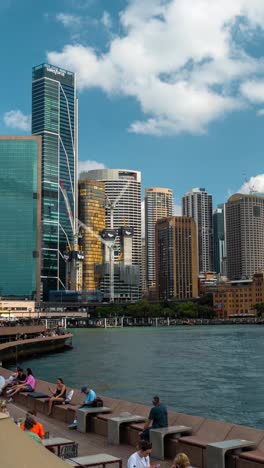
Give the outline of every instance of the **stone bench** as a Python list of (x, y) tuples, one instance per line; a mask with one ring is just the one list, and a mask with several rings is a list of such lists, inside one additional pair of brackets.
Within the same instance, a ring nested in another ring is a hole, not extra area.
[(213, 420), (209, 419), (205, 419), (196, 431), (193, 427), (194, 434), (190, 436), (186, 436), (179, 438), (177, 445), (176, 452), (178, 453), (182, 452), (186, 453), (192, 462), (192, 464), (198, 467), (206, 467), (206, 459), (205, 454), (208, 443), (212, 443), (225, 440), (227, 436), (232, 428), (232, 424), (228, 423), (220, 422)]
[(86, 407), (82, 408), (77, 408), (76, 412), (77, 416), (77, 430), (80, 432), (84, 433), (89, 432), (87, 431), (91, 429), (89, 422), (89, 421), (92, 416), (96, 416), (103, 413), (111, 413), (111, 409), (107, 407), (92, 407), (84, 408)]
[(110, 417), (108, 420), (108, 441), (110, 444), (119, 445), (120, 443), (120, 434), (121, 426), (128, 425), (132, 423), (145, 421), (145, 418), (141, 416), (137, 415), (120, 415), (122, 416), (114, 417)]
[(170, 436), (168, 435), (173, 435), (180, 438), (182, 434), (187, 433), (192, 433), (192, 428), (187, 426), (181, 425), (176, 425), (174, 426), (170, 426), (162, 428), (150, 429), (150, 441), (152, 444), (152, 456), (157, 459), (164, 460), (164, 453), (165, 455), (164, 447), (164, 443), (165, 437)]
[(255, 444), (251, 441), (239, 439), (230, 439), (225, 441), (208, 444), (206, 451), (206, 463), (208, 467), (221, 468), (226, 468), (226, 458), (228, 454), (230, 455), (233, 453), (239, 453), (245, 448), (253, 447)]

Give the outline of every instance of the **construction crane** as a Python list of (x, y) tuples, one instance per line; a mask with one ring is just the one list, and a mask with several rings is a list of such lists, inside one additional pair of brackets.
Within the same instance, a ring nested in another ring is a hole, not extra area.
[(74, 242), (74, 248), (76, 247), (78, 250), (78, 243), (79, 231), (80, 227), (85, 230), (91, 235), (96, 238), (109, 249), (109, 266), (110, 272), (109, 279), (110, 285), (109, 298), (110, 302), (114, 302), (114, 249), (117, 237), (117, 233), (114, 229), (114, 211), (118, 202), (121, 200), (128, 188), (134, 178), (130, 177), (116, 198), (113, 202), (106, 193), (107, 200), (106, 209), (110, 210), (110, 230), (106, 230), (104, 231), (108, 240), (107, 240), (95, 232), (88, 226), (79, 220), (74, 220), (71, 209), (68, 197), (67, 192), (62, 182), (60, 182), (60, 186), (65, 202), (68, 214), (73, 232)]

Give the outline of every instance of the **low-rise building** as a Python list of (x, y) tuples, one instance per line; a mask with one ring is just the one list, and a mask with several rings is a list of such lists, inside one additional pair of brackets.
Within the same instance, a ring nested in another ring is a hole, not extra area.
[(35, 301), (21, 300), (14, 300), (0, 299), (0, 317), (4, 318), (15, 317), (19, 318), (28, 317), (34, 317), (35, 315)]
[(256, 310), (255, 307), (256, 303), (260, 303), (264, 302), (264, 277), (263, 273), (258, 273), (253, 276), (253, 279), (232, 281), (218, 285), (213, 295), (214, 305), (219, 315), (219, 316), (228, 317), (232, 315), (251, 314), (256, 314)]

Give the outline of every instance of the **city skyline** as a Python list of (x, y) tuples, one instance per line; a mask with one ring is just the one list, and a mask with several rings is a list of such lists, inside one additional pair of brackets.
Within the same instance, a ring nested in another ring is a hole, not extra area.
[[(0, 110), (0, 134), (29, 134), (31, 101), (29, 81), (32, 65), (46, 61), (76, 72), (80, 107), (79, 128), (79, 143), (81, 168), (91, 169), (96, 165), (104, 165), (108, 168), (121, 167), (133, 167), (143, 173), (143, 187), (169, 187), (174, 191), (177, 207), (184, 192), (196, 186), (204, 187), (213, 195), (214, 207), (223, 202), (252, 176), (260, 175), (251, 185), (260, 191), (264, 191), (261, 160), (263, 119), (262, 104), (263, 100), (261, 51), (260, 42), (263, 32), (263, 6), (259, 0), (249, 12), (250, 1), (239, 0), (233, 10), (224, 1), (216, 21), (216, 2), (212, 1), (209, 6), (213, 24), (219, 36), (208, 52), (210, 59), (205, 60), (205, 43), (200, 43), (200, 63), (191, 40), (189, 53), (192, 66), (192, 77), (186, 72), (186, 56), (182, 57), (188, 87), (193, 84), (193, 73), (203, 86), (193, 98), (191, 106), (187, 95), (186, 104), (194, 128), (175, 129), (175, 120), (173, 116), (173, 134), (168, 135), (168, 123), (169, 101), (174, 101), (175, 93), (168, 99), (163, 99), (166, 124), (163, 136), (156, 136), (141, 123), (157, 120), (161, 104), (160, 93), (138, 94), (138, 90), (129, 92), (120, 88), (120, 76), (116, 76), (117, 84), (116, 89), (106, 89), (106, 84), (99, 82), (95, 85), (90, 73), (97, 79), (94, 64), (101, 70), (105, 66), (104, 75), (108, 83), (112, 84), (106, 62), (102, 62), (102, 57), (113, 63), (113, 47), (124, 47), (124, 53), (128, 54), (132, 33), (137, 22), (141, 36), (136, 38), (140, 45), (146, 45), (144, 32), (139, 20), (140, 15), (145, 18), (146, 28), (156, 36), (156, 27), (161, 27), (160, 34), (162, 44), (166, 47), (168, 39), (159, 21), (161, 16), (168, 27), (176, 26), (181, 13), (175, 1), (161, 2), (139, 2), (132, 0), (129, 4), (119, 0), (106, 7), (101, 0), (97, 2), (48, 1), (43, 5), (34, 5), (32, 12), (32, 30), (21, 27), (27, 22), (25, 5), (32, 6), (32, 0), (26, 0), (23, 6), (16, 0), (1, 3), (1, 33), (9, 45), (9, 54), (3, 53), (2, 91)], [(205, 101), (208, 108), (212, 105), (212, 95), (224, 104), (223, 112), (211, 113), (204, 122), (202, 112)], [(90, 50), (91, 61), (86, 76), (80, 66), (80, 52), (83, 52), (83, 63), (87, 64), (87, 54)], [(15, 10), (20, 21), (16, 21), (10, 29), (5, 18)], [(167, 83), (164, 76), (164, 82), (157, 78), (157, 73), (147, 69), (154, 83), (164, 87)], [(217, 69), (221, 83), (208, 84), (209, 78), (213, 79)], [(150, 62), (157, 65), (155, 51), (148, 49)], [(175, 12), (169, 25), (165, 4)], [(232, 39), (237, 46), (236, 56), (232, 58)], [(17, 56), (17, 35), (23, 53)], [(178, 68), (173, 54), (171, 61), (177, 76)], [(236, 81), (240, 86), (233, 94), (230, 90)], [(232, 20), (237, 22), (237, 32), (230, 26)], [(247, 27), (242, 28), (239, 13), (244, 21)], [(138, 79), (142, 77), (142, 65), (138, 70)], [(194, 23), (194, 37), (197, 32), (198, 23)], [(32, 48), (32, 33), (37, 46)], [(197, 132), (198, 123), (205, 133)], [(232, 107), (232, 103), (240, 106), (238, 111)], [(227, 32), (223, 28), (224, 20), (228, 25)], [(177, 40), (184, 41), (183, 31)], [(200, 103), (201, 89), (205, 91)], [(214, 88), (222, 89), (218, 95)], [(231, 108), (225, 112), (227, 102)], [(170, 69), (167, 73), (169, 79), (172, 72)], [(148, 61), (144, 60), (146, 67), (150, 66)], [(15, 86), (18, 78), (21, 86)], [(143, 94), (149, 101), (143, 102)], [(219, 47), (219, 57), (216, 48), (217, 43)], [(188, 13), (188, 4), (184, 14)], [(128, 56), (135, 53), (133, 49)], [(136, 55), (134, 62), (138, 64)]]

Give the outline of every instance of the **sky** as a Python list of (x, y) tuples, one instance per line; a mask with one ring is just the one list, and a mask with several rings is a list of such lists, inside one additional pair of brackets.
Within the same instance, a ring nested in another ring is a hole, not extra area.
[(254, 190), (264, 192), (263, 146), (264, 134), (264, 0), (44, 0), (0, 0), (1, 83), (0, 90), (0, 134), (30, 134), (31, 104), (31, 71), (33, 66), (46, 62), (76, 72), (79, 102), (79, 160), (81, 169), (105, 167), (141, 170), (143, 188), (155, 186), (173, 188), (176, 206), (180, 205), (182, 195), (192, 187), (203, 187), (212, 194), (214, 206), (225, 201), (233, 192)]

